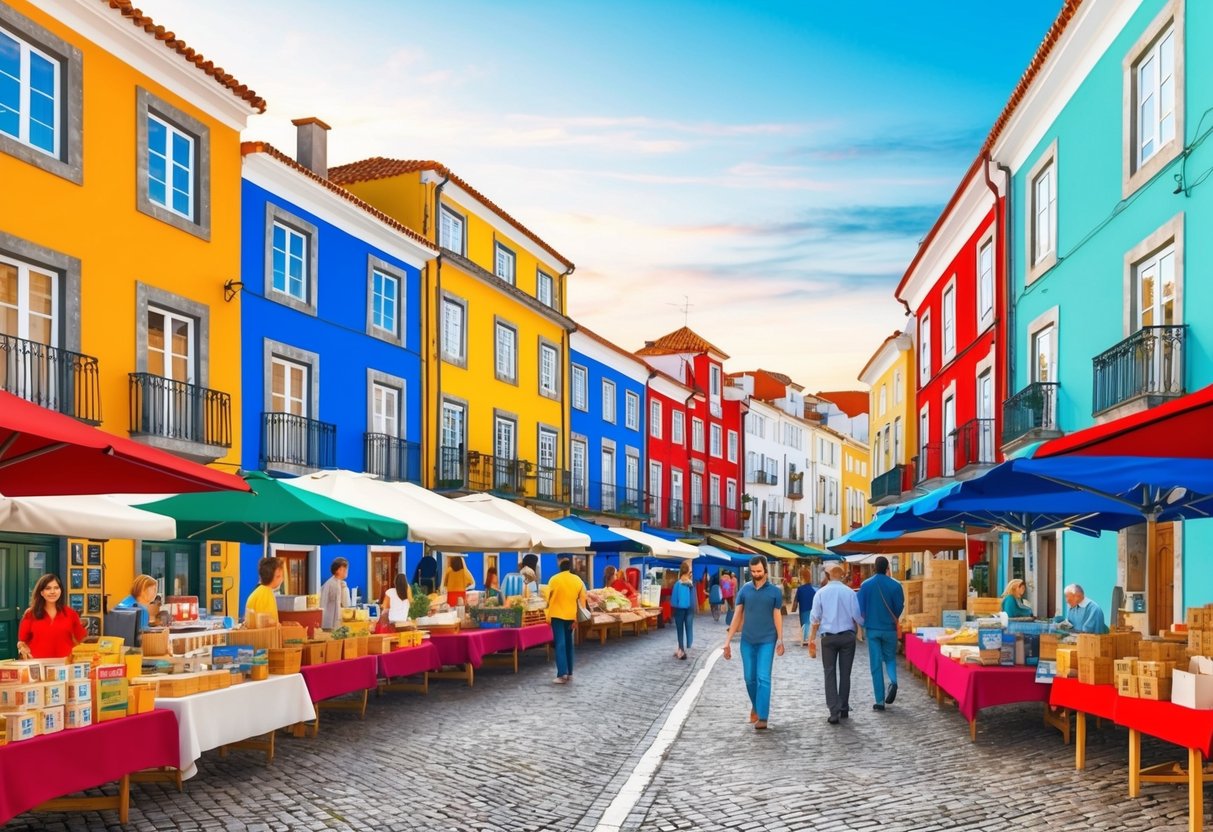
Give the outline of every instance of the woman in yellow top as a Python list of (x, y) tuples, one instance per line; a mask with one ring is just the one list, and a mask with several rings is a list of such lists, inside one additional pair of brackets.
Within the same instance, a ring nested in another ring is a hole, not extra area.
[(474, 587), (475, 581), (470, 571), (466, 568), (463, 558), (459, 556), (450, 556), (446, 570), (442, 578), (441, 584), (447, 592), (447, 604), (454, 609), (465, 597), (468, 589)]
[(265, 557), (257, 564), (260, 583), (250, 594), (246, 603), (245, 620), (245, 627), (257, 627), (257, 613), (269, 614), (274, 624), (278, 624), (278, 609), (276, 601), (276, 594), (284, 579), (284, 565), (281, 559), (274, 557)]
[(571, 558), (560, 560), (560, 572), (548, 582), (548, 601), (547, 614), (553, 630), (557, 673), (556, 684), (564, 684), (571, 682), (574, 655), (573, 628), (577, 624), (578, 610), (586, 605), (586, 588), (582, 579), (573, 572)]

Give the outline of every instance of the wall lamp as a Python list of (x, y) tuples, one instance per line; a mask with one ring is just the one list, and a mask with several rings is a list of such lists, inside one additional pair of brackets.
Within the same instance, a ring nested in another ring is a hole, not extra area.
[(233, 300), (237, 293), (242, 290), (244, 285), (242, 281), (228, 279), (224, 284), (223, 289), (225, 302), (229, 302)]

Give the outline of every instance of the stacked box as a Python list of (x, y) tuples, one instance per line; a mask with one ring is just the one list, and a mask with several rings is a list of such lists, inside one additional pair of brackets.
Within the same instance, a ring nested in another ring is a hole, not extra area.
[(42, 681), (41, 664), (36, 661), (9, 661), (0, 664), (0, 685), (11, 685), (37, 683)]
[(39, 734), (44, 735), (58, 732), (64, 730), (65, 726), (65, 706), (61, 704), (53, 707), (46, 707), (37, 712), (39, 716)]
[(44, 688), (43, 683), (35, 683), (16, 685), (9, 685), (0, 687), (0, 710), (9, 711), (23, 711), (34, 710), (41, 707), (43, 703)]
[(92, 683), (90, 679), (86, 678), (82, 680), (72, 680), (66, 683), (67, 703), (83, 702), (89, 702), (91, 705), (92, 697)]
[(41, 660), (41, 673), (43, 682), (56, 682), (67, 681), (70, 674), (69, 667), (65, 659), (51, 660)]
[(68, 730), (79, 728), (86, 727), (92, 724), (92, 705), (91, 701), (70, 702), (65, 709), (65, 726)]
[(42, 682), (43, 691), (42, 695), (43, 707), (47, 707), (62, 706), (68, 703), (68, 681)]
[(997, 615), (1002, 610), (1000, 598), (991, 598), (969, 597), (967, 607), (969, 614), (978, 617)]
[(1170, 677), (1166, 678), (1147, 676), (1137, 676), (1139, 698), (1145, 699), (1167, 701), (1171, 700), (1171, 693), (1172, 681)]
[(910, 615), (919, 614), (923, 612), (923, 583), (922, 579), (915, 579), (902, 582), (905, 605), (904, 610), (905, 614)]
[(1158, 678), (1170, 678), (1176, 665), (1175, 661), (1138, 661), (1137, 666), (1136, 675)]
[(11, 712), (0, 714), (4, 721), (6, 741), (11, 743), (29, 739), (37, 736), (40, 723), (38, 712), (33, 710)]
[(1135, 675), (1138, 671), (1138, 660), (1134, 657), (1115, 659), (1114, 664), (1116, 676), (1131, 675)]
[(1138, 698), (1139, 693), (1137, 677), (1131, 674), (1118, 674), (1116, 676), (1117, 695), (1128, 698)]
[(1078, 634), (1077, 641), (1079, 659), (1105, 658), (1111, 660), (1116, 659), (1115, 650), (1116, 644), (1114, 636), (1089, 634)]
[(1142, 639), (1139, 644), (1136, 651), (1139, 659), (1143, 661), (1167, 661), (1178, 662), (1183, 658), (1183, 646), (1177, 643), (1150, 639)]
[(958, 607), (962, 608), (966, 607), (968, 598), (968, 571), (967, 562), (962, 560), (930, 559), (924, 563), (924, 575), (927, 580), (943, 580), (945, 587), (945, 606), (951, 608)]
[(102, 664), (94, 670), (93, 687), (93, 721), (100, 722), (127, 716), (128, 698), (128, 683), (125, 664), (111, 665)]
[(922, 583), (922, 614), (939, 616), (946, 606), (952, 606), (947, 603), (948, 596), (947, 587), (943, 581), (936, 579), (925, 579)]
[(1115, 683), (1114, 660), (1109, 657), (1102, 657), (1086, 658), (1080, 657), (1078, 662), (1079, 670), (1079, 681), (1084, 684), (1089, 684), (1093, 685), (1106, 684), (1110, 685)]
[(934, 613), (922, 613), (904, 616), (907, 623), (907, 628), (912, 631), (926, 627), (936, 627), (940, 626), (941, 615), (938, 612)]
[(1039, 658), (1042, 660), (1056, 660), (1056, 652), (1061, 638), (1056, 633), (1042, 633), (1039, 637)]

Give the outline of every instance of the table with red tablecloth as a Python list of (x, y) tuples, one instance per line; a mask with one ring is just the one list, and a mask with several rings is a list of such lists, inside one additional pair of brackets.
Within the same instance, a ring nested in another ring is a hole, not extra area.
[(907, 662), (921, 672), (929, 681), (933, 682), (935, 675), (935, 669), (941, 655), (940, 647), (936, 642), (923, 640), (920, 636), (909, 632), (905, 637), (904, 649)]
[(552, 644), (554, 637), (550, 623), (541, 623), (512, 629), (518, 651), (524, 651), (533, 647)]
[[(442, 665), (439, 650), (430, 640), (425, 640), (420, 645), (398, 649), (376, 657), (378, 661), (378, 673), (385, 681), (380, 684), (380, 690), (411, 691), (428, 693), (428, 680), (430, 672), (440, 670)], [(406, 677), (421, 675), (423, 680), (419, 683), (393, 682), (393, 679)]]
[[(318, 732), (321, 708), (351, 710), (358, 710), (361, 718), (365, 718), (368, 692), (378, 687), (378, 656), (368, 655), (335, 662), (305, 666), (301, 668), (301, 673), (307, 686), (309, 695), (316, 708), (314, 730)], [(330, 701), (342, 696), (361, 693), (360, 697), (345, 701)]]
[(1000, 705), (1027, 702), (1049, 702), (1050, 685), (1035, 682), (1037, 668), (1030, 666), (1000, 667), (962, 663), (941, 657), (937, 662), (935, 679), (940, 689), (955, 700), (960, 712), (970, 724), (971, 738), (975, 738), (977, 713), (983, 709)]
[[(178, 767), (180, 763), (177, 718), (172, 712), (157, 710), (67, 731), (62, 731), (0, 746), (0, 824), (23, 812), (36, 808), (49, 811), (92, 811), (116, 808), (121, 823), (127, 823), (129, 807), (129, 780), (132, 773), (149, 768)], [(67, 798), (60, 797), (119, 780), (118, 796)]]
[(437, 647), (442, 666), (455, 666), (461, 669), (454, 671), (441, 671), (430, 674), (434, 678), (456, 678), (464, 680), (469, 687), (474, 684), (474, 671), (483, 665), (486, 656), (502, 651), (517, 652), (517, 637), (513, 631), (519, 628), (492, 628), (488, 629), (465, 630), (455, 633), (432, 633), (430, 641)]
[(1074, 678), (1058, 677), (1052, 681), (1049, 703), (1051, 708), (1062, 709), (1065, 728), (1069, 727), (1068, 715), (1063, 712), (1072, 710), (1075, 714), (1075, 766), (1077, 770), (1085, 769), (1086, 716), (1090, 715), (1113, 721), (1117, 695), (1116, 688), (1112, 685), (1097, 685), (1083, 684)]

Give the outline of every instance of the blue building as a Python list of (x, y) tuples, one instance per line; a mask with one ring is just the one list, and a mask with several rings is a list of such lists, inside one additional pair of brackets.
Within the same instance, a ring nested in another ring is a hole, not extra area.
[[(243, 468), (291, 477), (326, 468), (366, 471), (388, 480), (420, 481), (420, 438), (422, 434), (421, 269), (436, 253), (425, 240), (326, 178), (325, 135), (328, 127), (314, 118), (298, 120), (300, 158), (297, 162), (264, 143), (243, 144), (241, 283), (242, 303)], [(365, 599), (377, 600), (385, 586), (420, 556), (420, 546), (329, 545), (322, 547), (274, 546), (274, 554), (287, 560), (285, 594), (314, 594), (330, 573), (329, 565), (339, 554), (351, 561), (348, 582)], [(242, 550), (240, 582), (241, 599), (256, 585), (261, 547), (247, 546)]]
[[(570, 458), (572, 504), (574, 512), (594, 522), (638, 528), (650, 515), (646, 482), (646, 386), (652, 370), (641, 359), (581, 326), (570, 339)], [(600, 585), (603, 569), (609, 564), (618, 566), (618, 555), (603, 555), (574, 558), (583, 574), (592, 576), (595, 586)], [(553, 574), (555, 556), (544, 556), (544, 575)]]

